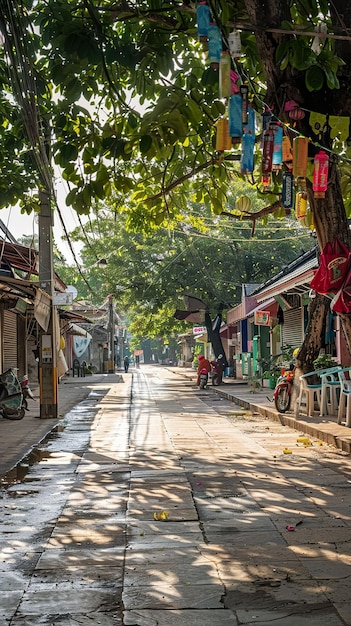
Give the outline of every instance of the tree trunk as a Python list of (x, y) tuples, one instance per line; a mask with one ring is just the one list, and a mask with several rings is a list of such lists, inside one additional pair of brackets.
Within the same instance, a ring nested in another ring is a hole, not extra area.
[[(245, 5), (256, 39), (258, 49), (267, 83), (266, 103), (279, 118), (284, 120), (284, 103), (290, 99), (294, 99), (308, 111), (314, 111), (326, 114), (350, 116), (347, 104), (351, 101), (350, 76), (350, 62), (341, 68), (341, 74), (344, 86), (341, 97), (340, 90), (331, 90), (324, 86), (322, 90), (317, 92), (309, 92), (305, 86), (304, 73), (289, 66), (282, 72), (275, 62), (276, 48), (285, 35), (273, 34), (260, 29), (260, 25), (268, 23), (272, 26), (280, 26), (282, 21), (290, 19), (288, 3), (277, 0), (245, 0)], [(329, 182), (325, 198), (318, 199), (314, 198), (311, 182), (307, 181), (308, 198), (313, 215), (317, 239), (320, 249), (337, 237), (351, 249), (351, 240), (342, 195), (339, 167), (336, 158), (330, 153)], [(313, 360), (318, 356), (320, 349), (324, 344), (324, 335), (325, 321), (331, 299), (318, 295), (311, 303), (309, 310), (309, 320), (303, 345), (298, 356), (298, 363), (305, 372), (313, 370)], [(351, 17), (351, 8), (346, 8), (344, 0), (335, 0), (332, 15), (337, 26), (340, 26), (340, 15), (343, 14), (344, 23), (349, 26)], [(341, 315), (341, 321), (348, 348), (351, 355), (351, 316)], [(344, 61), (351, 61), (351, 43), (344, 41), (336, 44), (337, 51), (342, 52)], [(300, 124), (297, 130), (306, 136), (310, 136), (312, 132), (309, 126), (307, 116)], [(329, 133), (324, 133), (323, 139), (326, 150), (333, 148)], [(309, 156), (312, 157), (321, 149), (310, 144)]]

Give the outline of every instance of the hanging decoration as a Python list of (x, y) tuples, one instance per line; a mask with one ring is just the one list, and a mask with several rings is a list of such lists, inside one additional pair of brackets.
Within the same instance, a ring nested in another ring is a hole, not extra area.
[(230, 72), (230, 95), (233, 95), (240, 92), (240, 88), (237, 83), (238, 79), (239, 79), (239, 75), (231, 69)]
[(307, 210), (307, 193), (305, 190), (301, 190), (296, 193), (295, 202), (295, 209), (296, 217), (300, 220), (305, 219)]
[(231, 60), (229, 55), (227, 51), (223, 51), (221, 54), (219, 72), (219, 84), (220, 98), (227, 99), (230, 97), (231, 91), (231, 78), (230, 74), (231, 68)]
[(309, 118), (309, 124), (314, 134), (318, 136), (319, 140), (321, 140), (324, 132), (327, 130), (327, 115), (319, 113), (311, 112)]
[(231, 150), (232, 146), (231, 138), (229, 134), (229, 129), (228, 118), (222, 117), (217, 121), (216, 126), (216, 152), (222, 152), (226, 150)]
[(294, 177), (292, 172), (285, 172), (283, 173), (282, 196), (282, 202), (285, 209), (289, 209), (293, 208), (294, 204)]
[(291, 141), (289, 136), (285, 135), (284, 135), (282, 139), (282, 160), (285, 166), (290, 170), (292, 169), (293, 165), (293, 150)]
[(301, 136), (294, 138), (293, 143), (293, 173), (295, 177), (299, 177), (306, 178), (307, 173), (308, 157), (308, 145), (309, 141), (308, 138)]
[(237, 60), (241, 55), (241, 43), (240, 32), (236, 30), (229, 34), (228, 39), (229, 53), (233, 60)]
[(328, 184), (328, 177), (329, 157), (324, 150), (320, 150), (314, 159), (313, 182), (313, 189), (315, 198), (324, 198), (327, 190)]
[(246, 85), (241, 85), (240, 88), (240, 92), (242, 100), (242, 124), (245, 124), (244, 125), (248, 123), (248, 86)]
[(208, 30), (208, 56), (212, 69), (218, 70), (221, 57), (222, 49), (222, 37), (221, 32), (218, 26), (214, 22), (210, 22)]
[(254, 172), (254, 155), (255, 139), (255, 135), (250, 132), (244, 132), (242, 139), (242, 144), (241, 167), (242, 174)]
[(235, 94), (230, 96), (229, 103), (229, 133), (232, 139), (232, 143), (240, 143), (243, 132), (242, 121), (242, 99), (240, 94)]
[(211, 15), (210, 14), (210, 10), (206, 2), (199, 2), (197, 8), (197, 23), (198, 37), (199, 41), (203, 43), (203, 44), (207, 44), (208, 38), (208, 32), (210, 24)]
[(262, 165), (262, 175), (265, 176), (272, 172), (273, 157), (274, 141), (274, 132), (270, 124), (269, 125), (263, 135), (263, 142)]
[(283, 131), (282, 126), (279, 122), (270, 123), (273, 130), (274, 136), (273, 156), (272, 161), (272, 170), (280, 170), (282, 167), (282, 147)]
[(330, 115), (328, 119), (329, 125), (331, 130), (330, 133), (330, 137), (333, 139), (337, 138), (343, 142), (347, 140), (349, 136), (350, 128), (350, 118), (346, 117), (338, 116), (334, 116)]

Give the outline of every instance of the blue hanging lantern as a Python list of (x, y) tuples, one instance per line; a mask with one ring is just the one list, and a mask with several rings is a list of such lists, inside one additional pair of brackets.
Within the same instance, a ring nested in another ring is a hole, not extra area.
[(247, 123), (244, 127), (244, 132), (249, 133), (255, 135), (256, 130), (255, 127), (255, 119), (256, 119), (255, 115), (255, 111), (251, 105), (251, 104), (248, 105), (247, 118)]
[(208, 37), (208, 32), (210, 24), (210, 10), (206, 2), (199, 2), (197, 8), (197, 23), (198, 37), (199, 41), (203, 43), (207, 43)]
[(272, 166), (273, 170), (281, 169), (282, 165), (282, 147), (283, 131), (282, 127), (280, 123), (271, 123), (271, 127), (273, 127), (274, 137), (273, 157), (272, 162)]
[(208, 57), (212, 68), (218, 70), (220, 62), (222, 50), (222, 37), (221, 32), (219, 28), (215, 23), (211, 22), (208, 31)]
[(241, 169), (242, 173), (250, 172), (254, 172), (254, 153), (255, 139), (255, 135), (250, 133), (244, 132), (242, 139), (242, 148), (241, 165)]
[(240, 94), (235, 94), (230, 97), (229, 102), (229, 134), (232, 138), (233, 143), (240, 143), (242, 136), (243, 132), (242, 119), (242, 99)]

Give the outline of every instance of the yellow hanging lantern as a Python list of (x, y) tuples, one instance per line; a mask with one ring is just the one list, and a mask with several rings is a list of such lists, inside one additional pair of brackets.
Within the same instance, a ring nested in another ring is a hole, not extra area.
[(305, 178), (307, 174), (308, 156), (308, 146), (309, 140), (305, 137), (296, 137), (293, 141), (293, 173), (295, 177), (301, 177)]
[(305, 220), (307, 209), (307, 196), (306, 192), (302, 191), (300, 191), (296, 193), (295, 202), (295, 207), (296, 217), (301, 220)]
[(229, 126), (227, 118), (223, 117), (218, 120), (216, 124), (217, 128), (216, 137), (216, 151), (221, 152), (227, 150), (231, 150), (232, 146), (232, 141), (229, 135)]

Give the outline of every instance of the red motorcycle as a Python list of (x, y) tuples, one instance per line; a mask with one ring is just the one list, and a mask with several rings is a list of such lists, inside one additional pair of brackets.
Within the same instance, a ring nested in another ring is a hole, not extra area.
[(286, 370), (278, 379), (274, 390), (273, 397), (276, 408), (278, 412), (283, 413), (287, 412), (290, 408), (292, 391), (295, 372), (295, 368), (294, 364), (291, 364), (289, 370)]

